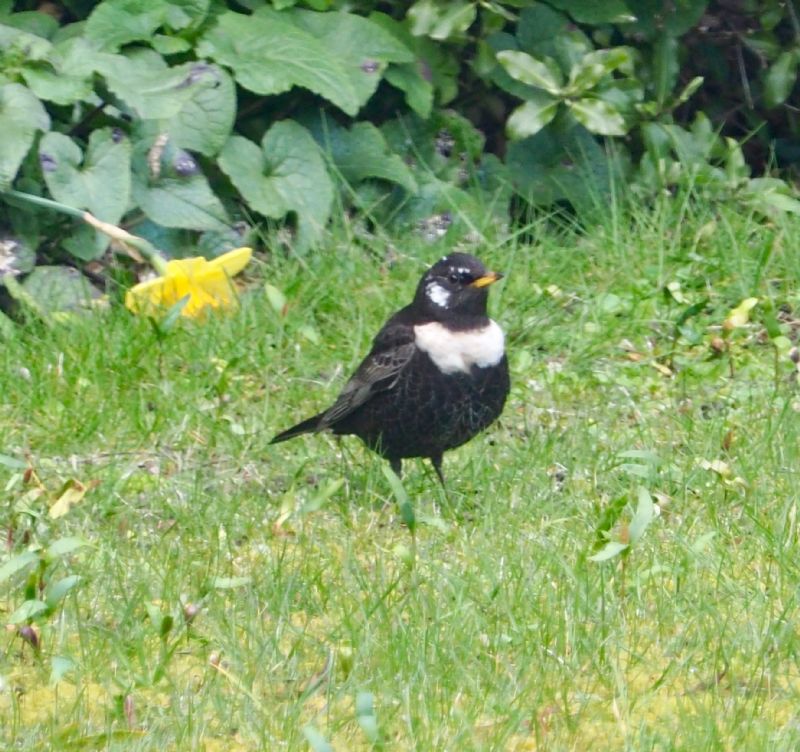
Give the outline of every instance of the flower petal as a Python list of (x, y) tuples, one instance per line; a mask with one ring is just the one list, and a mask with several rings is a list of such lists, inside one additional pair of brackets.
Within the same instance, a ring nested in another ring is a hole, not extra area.
[(248, 247), (241, 247), (227, 252), (209, 262), (209, 266), (216, 268), (222, 268), (227, 276), (231, 277), (239, 273), (249, 262), (252, 256), (252, 249)]

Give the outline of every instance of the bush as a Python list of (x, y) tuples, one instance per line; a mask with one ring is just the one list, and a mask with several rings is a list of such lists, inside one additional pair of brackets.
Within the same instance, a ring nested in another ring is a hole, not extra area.
[[(398, 3), (275, 0), (271, 3), (168, 0), (72, 0), (59, 4), (0, 3), (0, 188), (48, 196), (146, 237), (169, 256), (216, 255), (241, 243), (255, 225), (290, 228), (280, 235), (300, 254), (319, 242), (336, 206), (357, 213), (372, 225), (418, 227), (428, 235), (474, 231), (508, 221), (510, 203), (535, 207), (563, 206), (586, 217), (605, 206), (616, 185), (630, 186), (637, 201), (681, 187), (732, 200), (761, 214), (800, 210), (787, 182), (772, 176), (750, 178), (753, 167), (761, 174), (777, 159), (790, 166), (799, 150), (792, 98), (800, 52), (794, 5), (771, 0), (708, 3), (704, 0), (549, 0), (545, 2), (485, 2), (420, 0), (409, 7)], [(35, 262), (84, 264), (104, 258), (110, 240), (89, 227), (7, 198), (0, 211), (0, 278), (29, 272)]]

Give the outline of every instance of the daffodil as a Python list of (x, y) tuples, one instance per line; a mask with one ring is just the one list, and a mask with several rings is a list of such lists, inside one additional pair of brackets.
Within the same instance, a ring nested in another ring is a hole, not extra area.
[(201, 317), (210, 309), (229, 309), (237, 305), (238, 297), (231, 278), (238, 273), (249, 263), (252, 255), (252, 248), (242, 247), (228, 252), (210, 261), (200, 257), (171, 260), (157, 266), (160, 276), (133, 286), (126, 294), (125, 306), (135, 313), (146, 313), (169, 308), (188, 296), (187, 301), (181, 311), (182, 316), (193, 318)]
[(185, 299), (181, 312), (184, 317), (199, 318), (209, 309), (230, 309), (238, 303), (238, 297), (231, 278), (237, 274), (249, 263), (253, 250), (248, 247), (237, 248), (209, 261), (201, 257), (167, 261), (159, 250), (148, 241), (117, 226), (98, 219), (89, 212), (49, 199), (13, 190), (6, 190), (6, 194), (20, 200), (77, 218), (113, 239), (138, 261), (146, 260), (160, 276), (136, 285), (126, 293), (125, 306), (134, 313), (149, 313), (171, 308)]

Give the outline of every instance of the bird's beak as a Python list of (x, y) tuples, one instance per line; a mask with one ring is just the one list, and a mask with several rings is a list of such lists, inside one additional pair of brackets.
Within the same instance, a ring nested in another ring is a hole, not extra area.
[(490, 285), (503, 278), (504, 274), (496, 272), (488, 272), (484, 275), (474, 280), (471, 284), (472, 287), (481, 288)]

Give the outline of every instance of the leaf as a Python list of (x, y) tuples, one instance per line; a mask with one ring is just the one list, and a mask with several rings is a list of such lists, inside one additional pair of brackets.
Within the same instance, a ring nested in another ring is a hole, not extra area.
[(279, 219), (291, 211), (297, 214), (297, 249), (304, 250), (321, 237), (330, 214), (333, 197), (333, 187), (318, 147), (307, 130), (294, 121), (286, 120), (274, 124), (266, 133), (260, 147), (239, 135), (231, 137), (219, 156), (218, 163), (252, 209), (267, 217)]
[(567, 101), (567, 105), (574, 116), (588, 131), (601, 135), (612, 136), (618, 136), (625, 135), (627, 128), (623, 117), (612, 105), (602, 99), (584, 98), (574, 101)]
[(396, 88), (404, 92), (407, 105), (417, 114), (423, 118), (429, 117), (433, 106), (434, 96), (434, 88), (431, 82), (426, 79), (422, 71), (423, 65), (419, 63), (394, 65), (388, 67), (384, 75), (385, 80)]
[(628, 527), (629, 545), (634, 545), (640, 538), (655, 517), (655, 508), (650, 494), (644, 487), (640, 487), (638, 491), (638, 499), (637, 508), (631, 521)]
[(407, 12), (407, 17), (410, 21), (411, 33), (417, 36), (427, 36), (440, 42), (462, 34), (470, 27), (475, 20), (477, 9), (475, 4), (466, 0), (417, 0)]
[(370, 743), (378, 743), (380, 735), (374, 708), (373, 693), (365, 692), (359, 692), (356, 697), (355, 706), (356, 720)]
[(54, 519), (61, 517), (67, 514), (71, 508), (80, 503), (89, 489), (86, 485), (75, 479), (70, 479), (64, 483), (49, 510), (49, 516)]
[(402, 519), (413, 536), (415, 534), (416, 526), (416, 519), (414, 509), (409, 497), (401, 480), (389, 466), (383, 464), (382, 468), (384, 475), (389, 483), (393, 494), (398, 505)]
[(723, 324), (724, 330), (730, 330), (744, 326), (748, 323), (750, 316), (750, 312), (759, 302), (758, 298), (752, 297), (743, 300), (739, 305), (732, 309), (728, 314)]
[(524, 52), (511, 50), (507, 50), (497, 53), (498, 60), (511, 77), (527, 85), (542, 89), (553, 95), (560, 95), (562, 91), (562, 78), (559, 70), (553, 60), (541, 61)]
[(48, 611), (47, 604), (40, 600), (36, 599), (28, 599), (8, 617), (7, 621), (11, 624), (18, 624), (29, 621), (35, 617)]
[(29, 465), (29, 463), (25, 461), (4, 454), (0, 454), (0, 465), (13, 469), (26, 469)]
[(49, 681), (51, 686), (56, 684), (63, 679), (65, 675), (75, 667), (74, 662), (69, 658), (57, 656), (53, 656), (51, 660), (51, 672)]
[[(41, 140), (39, 148), (39, 158), (47, 188), (57, 201), (77, 209), (85, 209), (101, 220), (116, 225), (127, 209), (130, 200), (131, 186), (130, 174), (131, 156), (131, 143), (120, 131), (104, 128), (91, 132), (85, 156), (78, 145), (66, 135), (53, 131), (46, 134)], [(105, 235), (96, 230), (97, 238), (94, 255), (89, 251), (83, 258), (92, 258), (102, 253), (111, 240)]]
[(236, 99), (235, 84), (228, 72), (216, 65), (203, 62), (195, 62), (188, 72), (183, 82), (191, 82), (188, 97), (180, 97), (178, 110), (168, 117), (160, 117), (137, 123), (137, 135), (143, 140), (153, 142), (160, 137), (166, 137), (174, 149), (184, 149), (210, 156), (216, 155), (226, 142), (232, 131), (236, 112)]
[(604, 0), (600, 2), (596, 0), (548, 0), (551, 6), (567, 12), (576, 22), (590, 25), (613, 24), (627, 23), (636, 20), (623, 0)]
[(163, 170), (158, 177), (151, 177), (148, 162), (148, 148), (151, 142), (141, 142), (134, 147), (132, 182), (132, 198), (152, 221), (164, 227), (225, 232), (229, 230), (229, 221), (224, 206), (212, 190), (205, 176), (198, 169), (187, 175), (173, 174)]
[(238, 83), (254, 93), (268, 95), (284, 93), (295, 86), (301, 86), (327, 99), (349, 115), (355, 115), (362, 103), (347, 71), (341, 61), (319, 40), (292, 22), (288, 15), (263, 7), (259, 13), (249, 16), (232, 12), (225, 12), (218, 16), (215, 25), (204, 35), (197, 48), (197, 55), (209, 57), (232, 70)]
[(33, 142), (37, 132), (49, 130), (50, 119), (42, 104), (30, 90), (16, 82), (0, 86), (0, 143), (0, 189), (8, 186), (15, 176)]
[(334, 748), (316, 728), (313, 725), (309, 724), (303, 727), (303, 734), (305, 737), (313, 752), (334, 752)]
[(38, 552), (30, 551), (26, 551), (13, 557), (0, 566), (0, 583), (9, 579), (15, 574), (40, 561), (40, 556)]
[(620, 68), (631, 68), (633, 61), (633, 51), (626, 47), (615, 47), (617, 48), (596, 50), (585, 55), (579, 63), (572, 68), (566, 89), (573, 95), (579, 95), (593, 88), (604, 78), (614, 71)]
[(37, 267), (26, 277), (21, 285), (23, 292), (33, 300), (37, 308), (43, 313), (87, 308), (91, 306), (91, 302), (102, 297), (101, 291), (93, 286), (77, 269), (71, 267), (42, 265)]
[(45, 600), (48, 608), (51, 612), (69, 592), (82, 581), (82, 577), (78, 575), (69, 575), (48, 586), (45, 592)]
[(86, 38), (100, 44), (107, 50), (116, 50), (126, 44), (136, 41), (152, 41), (153, 33), (164, 25), (176, 30), (199, 24), (205, 18), (209, 5), (209, 0), (118, 0), (106, 0), (97, 4), (86, 22), (85, 31)]
[(324, 130), (320, 128), (314, 134), (321, 146), (328, 152), (341, 175), (349, 184), (354, 185), (368, 178), (376, 178), (395, 183), (412, 193), (417, 190), (417, 184), (411, 171), (400, 156), (391, 152), (383, 134), (372, 123), (364, 122), (354, 124), (349, 130), (339, 126), (332, 122), (326, 122)]
[(284, 314), (287, 303), (285, 295), (276, 287), (268, 283), (265, 283), (264, 288), (268, 301), (273, 311), (279, 315), (283, 315)]
[(92, 545), (87, 541), (77, 537), (65, 537), (57, 540), (50, 544), (46, 550), (46, 559), (52, 559), (64, 556), (74, 551)]
[(170, 68), (159, 54), (149, 49), (138, 48), (125, 54), (113, 54), (105, 53), (97, 56), (97, 70), (104, 77), (109, 90), (123, 101), (137, 117), (144, 119), (169, 120), (187, 110), (182, 121), (198, 110), (192, 108), (189, 103), (198, 98), (198, 90), (214, 89), (222, 79), (216, 67), (200, 62), (191, 62)]
[(774, 107), (783, 103), (788, 97), (797, 82), (797, 68), (798, 62), (797, 53), (793, 50), (782, 52), (766, 73), (764, 80), (764, 96), (765, 104), (769, 107)]
[(234, 589), (251, 584), (252, 578), (247, 576), (237, 576), (235, 577), (215, 577), (212, 583), (212, 587), (219, 590)]
[(620, 554), (628, 548), (628, 544), (615, 541), (609, 541), (600, 551), (588, 557), (589, 561), (601, 562), (606, 561)]
[(93, 91), (93, 79), (96, 50), (82, 37), (67, 38), (55, 45), (48, 51), (45, 63), (34, 65), (26, 65), (21, 72), (26, 83), (37, 97), (61, 105), (68, 105), (91, 98)]
[(303, 504), (299, 510), (300, 514), (305, 514), (319, 510), (326, 502), (344, 486), (345, 478), (338, 478), (328, 482), (324, 488), (319, 491), (310, 499)]
[(548, 205), (558, 201), (567, 201), (580, 212), (605, 211), (612, 181), (621, 178), (613, 173), (614, 166), (593, 136), (583, 126), (577, 125), (564, 132), (554, 127), (546, 127), (534, 136), (509, 144), (506, 160), (513, 183), (522, 198), (536, 204)]
[[(343, 67), (360, 105), (365, 104), (374, 93), (389, 63), (412, 63), (416, 58), (409, 47), (378, 23), (353, 13), (333, 12), (318, 13), (294, 8), (289, 15), (295, 24), (323, 44), (327, 52)], [(257, 15), (267, 14), (268, 19), (274, 17), (274, 12), (263, 9)]]
[(512, 112), (506, 124), (506, 128), (510, 136), (514, 139), (522, 139), (536, 134), (555, 118), (560, 102), (543, 93), (538, 96), (532, 97)]

